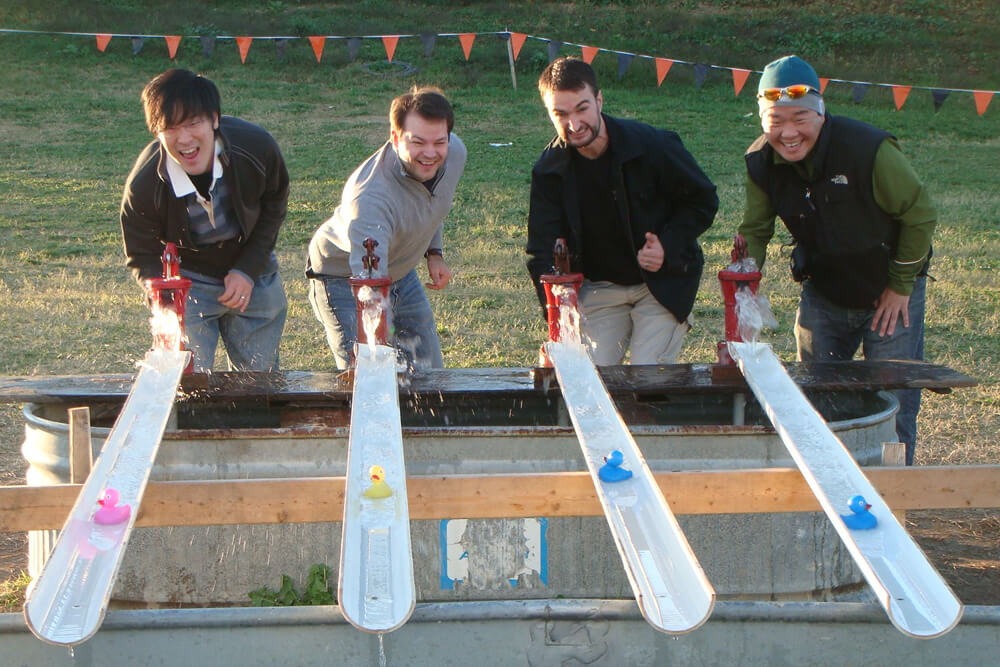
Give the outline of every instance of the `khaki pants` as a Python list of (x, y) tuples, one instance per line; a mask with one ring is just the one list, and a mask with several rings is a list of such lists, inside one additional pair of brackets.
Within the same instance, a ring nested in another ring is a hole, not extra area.
[(686, 334), (691, 327), (691, 318), (680, 323), (670, 311), (663, 307), (649, 291), (645, 284), (624, 286), (602, 281), (594, 282), (585, 280), (580, 290), (579, 299), (582, 318), (582, 330), (585, 343), (589, 345), (591, 355), (596, 366), (621, 365), (630, 349), (630, 363), (636, 365), (651, 365), (675, 363), (678, 357)]

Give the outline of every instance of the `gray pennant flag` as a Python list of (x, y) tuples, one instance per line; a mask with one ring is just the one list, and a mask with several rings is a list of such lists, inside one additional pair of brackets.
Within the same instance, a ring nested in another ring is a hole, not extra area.
[(635, 55), (628, 53), (623, 53), (619, 52), (617, 55), (617, 76), (618, 80), (622, 80), (628, 70), (631, 63)]
[(284, 38), (279, 38), (274, 41), (276, 49), (277, 58), (279, 62), (284, 62), (287, 50), (287, 46), (288, 40)]
[(700, 63), (694, 65), (695, 86), (700, 89), (704, 84), (707, 78), (710, 69), (708, 65)]
[(200, 41), (204, 58), (211, 58), (213, 54), (216, 40), (215, 36), (201, 36)]
[(932, 95), (935, 112), (939, 111), (945, 101), (949, 95), (950, 91), (941, 89), (932, 89)]
[(142, 50), (144, 46), (145, 41), (143, 37), (131, 37), (131, 45), (132, 55), (135, 56), (139, 54)]
[(562, 44), (562, 42), (558, 41), (550, 40), (548, 44), (548, 56), (549, 62), (551, 62), (558, 58), (559, 54)]
[(424, 57), (431, 57), (435, 44), (437, 35), (435, 33), (425, 32), (420, 34), (420, 39), (424, 48)]
[(360, 49), (361, 42), (360, 38), (356, 37), (352, 37), (348, 39), (347, 45), (349, 62), (350, 60), (352, 62), (356, 60)]
[(866, 83), (856, 82), (852, 89), (852, 98), (854, 102), (860, 104), (864, 98), (869, 88), (869, 84)]

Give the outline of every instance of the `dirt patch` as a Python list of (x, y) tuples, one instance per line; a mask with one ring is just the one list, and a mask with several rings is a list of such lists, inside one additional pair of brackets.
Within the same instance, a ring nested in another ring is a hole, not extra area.
[(25, 533), (1, 533), (0, 538), (0, 581), (5, 581), (16, 576), (27, 569), (27, 539)]
[(907, 527), (927, 555), (963, 602), (972, 605), (1000, 605), (1000, 517), (995, 510), (927, 510), (907, 512)]

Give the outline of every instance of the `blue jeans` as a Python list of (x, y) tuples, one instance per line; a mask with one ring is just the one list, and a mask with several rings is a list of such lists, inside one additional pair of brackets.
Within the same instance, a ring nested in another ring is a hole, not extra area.
[[(845, 308), (832, 303), (823, 296), (807, 281), (803, 284), (795, 327), (799, 361), (851, 360), (860, 346), (865, 359), (923, 360), (924, 351), (924, 323), (926, 296), (926, 277), (917, 277), (909, 302), (909, 328), (903, 327), (900, 320), (893, 334), (882, 337), (869, 329), (876, 309)], [(906, 465), (912, 465), (914, 459), (921, 392), (918, 388), (894, 391), (900, 405), (896, 418), (897, 438), (906, 445)]]
[[(442, 368), (444, 364), (435, 323), (429, 300), (414, 269), (401, 279), (391, 284), (389, 289), (390, 305), (390, 343), (405, 354), (415, 368)], [(318, 320), (322, 323), (338, 369), (349, 369), (354, 363), (354, 349), (358, 339), (356, 301), (347, 278), (316, 275), (310, 279), (309, 299)]]
[(278, 272), (261, 276), (256, 280), (245, 312), (228, 308), (218, 301), (224, 290), (223, 281), (198, 274), (182, 272), (183, 276), (193, 280), (186, 303), (185, 327), (189, 348), (193, 354), (195, 372), (207, 372), (213, 369), (218, 341), (221, 336), (228, 358), (228, 370), (277, 371), (279, 367), (279, 345), (287, 314), (287, 298)]

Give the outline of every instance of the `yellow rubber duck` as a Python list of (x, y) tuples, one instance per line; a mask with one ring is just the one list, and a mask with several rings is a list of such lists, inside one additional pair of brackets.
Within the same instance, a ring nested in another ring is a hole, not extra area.
[(373, 465), (368, 469), (369, 477), (372, 483), (363, 493), (364, 496), (371, 499), (382, 499), (391, 496), (393, 492), (385, 481), (385, 471), (380, 465)]

